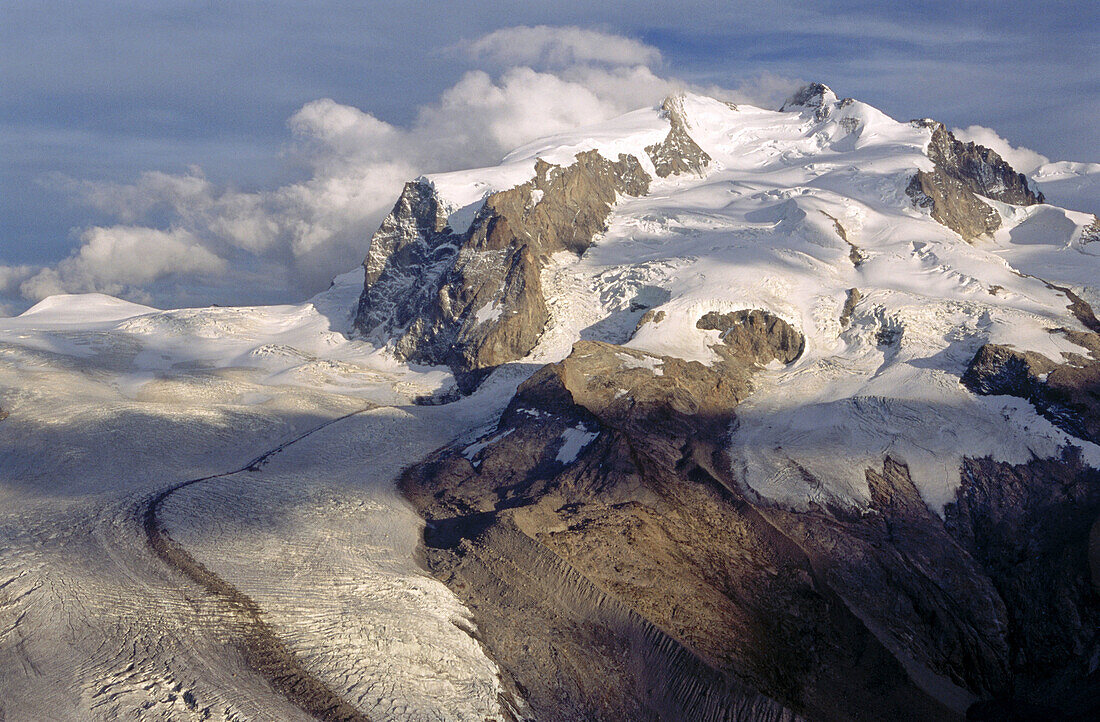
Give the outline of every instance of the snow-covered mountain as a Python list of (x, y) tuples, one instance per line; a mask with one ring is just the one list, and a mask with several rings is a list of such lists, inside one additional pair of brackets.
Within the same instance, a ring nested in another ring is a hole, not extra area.
[[(745, 480), (756, 491), (786, 503), (835, 502), (858, 505), (868, 498), (862, 467), (890, 452), (905, 457), (927, 502), (938, 510), (955, 496), (960, 455), (990, 456), (1019, 464), (1035, 453), (1056, 457), (1067, 436), (1024, 405), (1002, 414), (1003, 403), (976, 397), (957, 382), (978, 349), (987, 342), (1036, 352), (1055, 362), (1087, 351), (1062, 330), (1093, 331), (1071, 313), (1063, 285), (1093, 301), (1100, 226), (1092, 215), (1045, 204), (994, 152), (960, 143), (934, 121), (899, 122), (822, 86), (808, 86), (777, 113), (696, 96), (671, 97), (660, 112), (643, 109), (618, 120), (516, 150), (497, 168), (429, 176), (410, 184), (371, 244), (357, 325), (377, 343), (390, 343), (400, 358), (450, 365), (460, 379), (505, 363), (557, 361), (579, 340), (597, 340), (707, 364), (717, 361), (722, 331), (699, 324), (706, 315), (759, 309), (787, 322), (805, 338), (804, 351), (795, 363), (758, 374), (754, 396), (741, 410), (733, 447), (753, 456), (743, 461)], [(786, 472), (792, 460), (826, 484), (813, 488)], [(622, 163), (621, 181), (610, 165), (593, 171), (591, 158)], [(898, 428), (883, 424), (896, 413), (907, 421)], [(578, 193), (589, 206), (578, 224)]]
[[(0, 319), (0, 508), (7, 514), (1, 560), (0, 650), (0, 712), (18, 720), (42, 689), (72, 718), (112, 715), (266, 717), (306, 713), (323, 718), (757, 719), (1000, 718), (1007, 713), (1084, 716), (1100, 710), (1100, 572), (1094, 539), (1100, 538), (1100, 325), (1091, 308), (1100, 296), (1095, 168), (1054, 162), (1025, 178), (989, 149), (960, 142), (934, 120), (899, 121), (814, 83), (773, 111), (690, 94), (514, 150), (497, 166), (413, 179), (370, 242), (363, 271), (339, 277), (330, 290), (299, 306), (158, 310), (103, 296), (52, 297), (15, 319)], [(128, 596), (138, 612), (72, 610)], [(210, 634), (157, 633), (212, 619)], [(60, 613), (89, 631), (67, 636), (52, 618)], [(395, 491), (399, 487), (429, 524), (425, 532)], [(7, 674), (57, 659), (49, 674)], [(197, 589), (213, 601), (189, 609)]]
[[(611, 717), (616, 709), (681, 718), (936, 718), (970, 713), (996, 718), (1018, 704), (1081, 713), (1097, 704), (1098, 602), (1085, 557), (1088, 535), (1100, 516), (1100, 427), (1094, 393), (1100, 378), (1096, 269), (1100, 221), (1088, 212), (1059, 207), (1055, 183), (1050, 202), (992, 150), (960, 141), (934, 120), (902, 122), (813, 84), (774, 112), (686, 94), (603, 124), (520, 148), (496, 168), (429, 176), (411, 183), (372, 241), (356, 323), (363, 334), (413, 362), (448, 364), (464, 393), (503, 366), (543, 367), (522, 385), (497, 425), (441, 451), (406, 475), (402, 488), (430, 521), (431, 568), (492, 624), (486, 646), (520, 680), (533, 709), (570, 718)], [(649, 673), (615, 668), (616, 648), (642, 655)], [(589, 638), (610, 629), (609, 653), (592, 658)], [(639, 679), (663, 681), (662, 692), (638, 690)], [(554, 630), (518, 648), (529, 628)], [(1041, 610), (1055, 604), (1066, 622), (1052, 622)]]

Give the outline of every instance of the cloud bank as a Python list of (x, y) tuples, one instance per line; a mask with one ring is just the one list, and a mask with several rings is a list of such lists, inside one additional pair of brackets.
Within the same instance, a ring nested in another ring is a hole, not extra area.
[(408, 126), (392, 125), (363, 110), (323, 98), (305, 104), (287, 121), (292, 139), (285, 153), (306, 170), (304, 179), (277, 188), (247, 192), (213, 185), (197, 167), (181, 175), (147, 171), (130, 184), (69, 180), (60, 183), (84, 204), (116, 222), (83, 229), (73, 253), (52, 268), (0, 267), (0, 296), (17, 293), (30, 303), (55, 293), (97, 291), (160, 305), (293, 301), (324, 289), (333, 276), (353, 268), (366, 254), (369, 236), (393, 203), (404, 182), (420, 174), (495, 164), (510, 150), (538, 138), (657, 103), (668, 93), (687, 88), (737, 101), (774, 106), (801, 82), (769, 74), (755, 78), (742, 88), (696, 87), (659, 73), (661, 57), (656, 48), (630, 38), (577, 28), (537, 26), (501, 29), (466, 44), (460, 52), (486, 69), (471, 69), (431, 103), (421, 106)]
[(659, 62), (661, 57), (657, 49), (635, 40), (616, 35), (574, 27), (558, 27), (538, 26), (504, 28), (485, 35), (471, 44), (468, 52), (475, 57), (489, 59), (508, 64), (538, 65), (546, 67), (566, 67), (586, 63), (605, 63), (611, 65), (652, 65)]

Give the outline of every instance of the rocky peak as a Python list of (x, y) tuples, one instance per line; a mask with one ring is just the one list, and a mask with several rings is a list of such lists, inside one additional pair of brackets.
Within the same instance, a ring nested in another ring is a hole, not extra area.
[(828, 114), (830, 105), (838, 100), (834, 91), (826, 85), (819, 83), (811, 83), (802, 87), (791, 96), (780, 108), (780, 112), (813, 110), (817, 120), (823, 120)]
[(444, 231), (447, 223), (445, 211), (427, 180), (422, 177), (406, 183), (391, 213), (384, 219), (369, 248), (364, 264), (369, 282), (376, 280), (381, 274), (385, 260), (404, 247), (412, 240), (433, 235)]
[(604, 229), (617, 195), (642, 195), (648, 191), (650, 179), (635, 157), (623, 155), (611, 162), (594, 150), (577, 154), (572, 164), (564, 167), (537, 160), (532, 180), (489, 196), (465, 233), (457, 234), (447, 225), (443, 205), (431, 185), (424, 181), (410, 182), (372, 240), (365, 264), (366, 278), (355, 321), (358, 331), (379, 341), (390, 341), (398, 358), (418, 363), (450, 365), (464, 391), (471, 390), (492, 367), (524, 357), (536, 344), (548, 317), (539, 274), (552, 253), (565, 250), (580, 254), (591, 245), (593, 237)]
[(1001, 226), (1001, 220), (996, 211), (978, 196), (1016, 205), (1031, 205), (1045, 202), (1042, 193), (1035, 193), (1029, 188), (1026, 176), (1017, 172), (993, 150), (972, 142), (962, 143), (941, 123), (925, 119), (912, 122), (915, 126), (930, 128), (932, 132), (927, 154), (934, 164), (933, 172), (919, 171), (911, 180), (907, 192), (916, 206), (930, 208), (933, 219), (952, 229), (968, 241), (991, 234)]
[(456, 236), (447, 225), (446, 212), (430, 182), (422, 178), (406, 183), (393, 209), (385, 218), (373, 236), (364, 262), (365, 276), (364, 290), (358, 302), (355, 325), (360, 332), (368, 332), (385, 328), (403, 328), (412, 321), (416, 308), (427, 301), (424, 293), (440, 276), (443, 264), (453, 257), (456, 250)]
[(972, 191), (988, 198), (1015, 205), (1031, 205), (1045, 202), (1042, 193), (1035, 193), (1029, 187), (1027, 178), (1023, 173), (1018, 173), (992, 149), (972, 142), (960, 142), (942, 123), (934, 122), (931, 141), (928, 147), (928, 155), (932, 161), (969, 187)]
[(668, 96), (661, 105), (661, 113), (669, 122), (671, 126), (669, 133), (662, 142), (648, 146), (645, 150), (653, 163), (656, 174), (662, 178), (689, 172), (702, 177), (712, 159), (689, 135), (690, 124), (685, 111), (683, 94)]

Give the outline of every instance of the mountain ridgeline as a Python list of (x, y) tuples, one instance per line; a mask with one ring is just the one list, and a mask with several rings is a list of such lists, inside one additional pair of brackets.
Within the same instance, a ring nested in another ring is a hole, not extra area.
[[(523, 358), (535, 347), (548, 319), (539, 274), (552, 254), (564, 250), (581, 255), (604, 230), (618, 196), (645, 196), (652, 180), (636, 156), (620, 154), (613, 162), (594, 149), (578, 153), (569, 166), (553, 165), (537, 158), (530, 181), (485, 196), (469, 227), (459, 233), (448, 224), (448, 210), (427, 178), (408, 182), (394, 207), (371, 240), (365, 264), (365, 283), (353, 324), (358, 332), (376, 341), (392, 344), (396, 357), (413, 363), (450, 366), (463, 393), (473, 390), (488, 372), (500, 365)], [(940, 122), (915, 120), (913, 124), (933, 130), (927, 153), (935, 169), (915, 172), (906, 190), (916, 206), (931, 209), (931, 217), (971, 241), (1000, 227), (999, 216), (977, 196), (1023, 205), (1043, 202), (1042, 194), (1031, 192), (1025, 176), (1017, 173), (992, 149), (958, 141)], [(660, 108), (670, 127), (666, 138), (644, 148), (655, 174), (661, 178), (685, 174), (703, 176), (712, 158), (691, 138), (681, 96), (669, 96)], [(851, 99), (839, 101), (828, 87), (811, 83), (785, 103), (784, 110), (808, 109), (818, 121), (827, 119), (833, 106), (844, 107)]]
[[(539, 719), (851, 720), (886, 719), (1088, 719), (1100, 714), (1100, 473), (1094, 443), (1100, 440), (1100, 327), (1088, 302), (1100, 294), (1076, 279), (1044, 278), (1016, 240), (1051, 232), (1050, 247), (1090, 264), (1090, 217), (1053, 206), (992, 149), (960, 141), (942, 124), (925, 120), (902, 123), (813, 83), (774, 112), (682, 95), (614, 124), (511, 155), (472, 195), (447, 174), (410, 181), (371, 241), (356, 330), (410, 363), (449, 366), (461, 394), (472, 394), (497, 367), (543, 358), (490, 430), (447, 446), (405, 471), (400, 488), (426, 520), (424, 563), (467, 604), (507, 686)], [(550, 337), (570, 339), (559, 354)]]
[(401, 359), (424, 364), (445, 364), (453, 368), (462, 390), (471, 390), (488, 370), (523, 357), (535, 346), (548, 318), (539, 275), (551, 254), (562, 250), (581, 255), (603, 229), (618, 194), (640, 196), (648, 191), (650, 178), (633, 156), (621, 156), (613, 163), (594, 151), (586, 151), (565, 168), (537, 161), (531, 181), (488, 196), (467, 231), (458, 234), (448, 226), (439, 202), (425, 182), (411, 182), (373, 239), (366, 263), (366, 282), (355, 325), (361, 330), (396, 334), (395, 351)]

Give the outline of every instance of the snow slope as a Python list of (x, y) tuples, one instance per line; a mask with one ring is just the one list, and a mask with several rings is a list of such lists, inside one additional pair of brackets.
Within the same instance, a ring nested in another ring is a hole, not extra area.
[[(1086, 459), (1100, 464), (1100, 448), (1069, 439), (1017, 399), (974, 397), (958, 380), (980, 345), (991, 341), (1041, 353), (1055, 360), (1085, 351), (1054, 331), (1059, 328), (1084, 329), (1067, 311), (1068, 300), (1042, 280), (1068, 285), (1087, 298), (1097, 298), (1095, 251), (1079, 241), (1091, 215), (1046, 205), (1023, 208), (990, 201), (1003, 219), (996, 236), (970, 244), (914, 206), (904, 190), (915, 171), (933, 167), (925, 152), (932, 133), (926, 124), (899, 122), (858, 101), (838, 100), (828, 91), (823, 107), (776, 112), (687, 95), (682, 104), (687, 131), (713, 160), (703, 177), (687, 175), (655, 180), (648, 196), (620, 199), (607, 233), (580, 259), (561, 253), (543, 275), (553, 318), (540, 344), (525, 361), (537, 363), (561, 359), (578, 337), (624, 343), (643, 350), (711, 363), (718, 332), (696, 329), (696, 321), (707, 312), (759, 308), (780, 316), (806, 335), (806, 353), (790, 368), (769, 370), (757, 377), (757, 393), (741, 408), (730, 446), (740, 478), (758, 493), (801, 509), (811, 502), (861, 506), (869, 499), (864, 470), (889, 455), (907, 462), (926, 503), (938, 512), (955, 495), (961, 456), (987, 456), (1020, 464), (1033, 453), (1049, 457), (1070, 441), (1084, 448)], [(439, 191), (459, 204), (473, 200), (472, 178), (525, 180), (513, 166), (536, 156), (562, 163), (573, 153), (596, 147), (604, 154), (633, 153), (649, 167), (644, 148), (668, 128), (652, 110), (531, 145), (510, 155), (501, 169), (433, 177)], [(849, 321), (842, 326), (842, 309), (853, 287), (862, 295)], [(646, 309), (662, 318), (635, 328)], [(823, 484), (811, 486), (799, 469), (809, 470)]]
[(1044, 164), (1031, 173), (1031, 179), (1050, 203), (1070, 209), (1100, 215), (1100, 163), (1082, 163), (1066, 161), (1057, 161)]
[(217, 600), (159, 560), (146, 544), (141, 518), (150, 495), (184, 480), (235, 470), (257, 455), (348, 412), (367, 409), (283, 450), (261, 469), (194, 484), (166, 498), (159, 521), (201, 563), (253, 598), (280, 639), (313, 674), (375, 720), (502, 719), (498, 671), (470, 635), (475, 625), (448, 589), (421, 572), (415, 560), (422, 524), (392, 485), (401, 468), (498, 412), (518, 381), (448, 408), (407, 406), (412, 396), (430, 392), (450, 378), (446, 371), (407, 368), (370, 346), (343, 335), (362, 277), (361, 271), (339, 280), (330, 291), (301, 305), (258, 308), (219, 308), (160, 311), (99, 295), (52, 297), (17, 318), (0, 320), (0, 408), (11, 415), (0, 423), (0, 716), (6, 720), (39, 720), (45, 707), (53, 719), (254, 719), (309, 719), (244, 662), (235, 644), (234, 626)]
[[(371, 408), (286, 448), (263, 468), (188, 486), (164, 502), (164, 526), (199, 562), (253, 598), (275, 631), (317, 677), (376, 719), (481, 719), (501, 716), (497, 670), (469, 635), (469, 615), (445, 587), (421, 574), (414, 560), (421, 524), (392, 488), (400, 469), (455, 438), (474, 441), (491, 425), (519, 382), (541, 364), (561, 359), (583, 337), (711, 364), (718, 333), (695, 327), (705, 312), (759, 308), (780, 316), (806, 336), (805, 353), (790, 366), (761, 370), (728, 438), (738, 478), (762, 496), (799, 508), (825, 502), (860, 508), (869, 498), (864, 471), (889, 455), (907, 462), (923, 499), (937, 512), (954, 497), (962, 455), (1021, 462), (1075, 443), (1089, 463), (1100, 466), (1100, 448), (1066, 437), (1017, 398), (972, 396), (958, 379), (983, 342), (1007, 344), (1061, 361), (1063, 353), (1085, 353), (1055, 329), (1081, 329), (1064, 296), (1039, 279), (1069, 286), (1086, 298), (1100, 300), (1096, 251), (1081, 239), (1097, 205), (1093, 169), (1057, 163), (1036, 172), (1041, 190), (1073, 207), (993, 205), (1004, 221), (996, 236), (969, 244), (913, 205), (904, 190), (915, 171), (930, 169), (928, 127), (893, 120), (870, 106), (827, 94), (824, 107), (773, 111), (687, 95), (682, 102), (684, 128), (712, 159), (704, 174), (654, 178), (649, 195), (618, 200), (608, 230), (582, 258), (558, 253), (542, 274), (551, 321), (529, 357), (496, 370), (473, 397), (440, 407), (410, 403), (454, 383), (445, 368), (412, 368), (348, 333), (363, 271), (339, 277), (330, 290), (303, 304), (266, 307), (159, 310), (96, 294), (48, 298), (19, 317), (0, 319), (0, 407), (11, 416), (0, 423), (0, 719), (32, 719), (44, 703), (60, 718), (290, 719), (302, 716), (234, 653), (214, 607), (145, 548), (137, 518), (141, 500), (179, 481), (238, 468), (258, 453), (345, 413)], [(653, 175), (645, 149), (668, 134), (669, 121), (654, 107), (516, 149), (500, 166), (427, 177), (450, 209), (453, 229), (468, 225), (485, 195), (528, 180), (536, 158), (564, 164), (581, 150), (634, 154)], [(580, 427), (563, 436), (562, 459), (573, 458), (594, 434)], [(861, 292), (849, 318), (841, 320), (850, 288)]]

